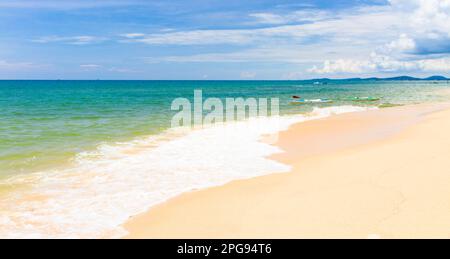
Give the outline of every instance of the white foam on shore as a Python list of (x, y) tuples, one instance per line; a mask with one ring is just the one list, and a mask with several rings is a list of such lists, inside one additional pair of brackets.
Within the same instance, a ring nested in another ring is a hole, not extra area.
[(304, 121), (328, 117), (334, 114), (363, 111), (368, 108), (346, 106), (316, 109), (309, 115), (303, 115), (257, 118), (246, 121), (230, 123), (180, 134), (174, 131), (169, 131), (160, 136), (112, 145), (101, 145), (96, 152), (79, 154), (73, 167), (58, 171), (44, 172), (12, 178), (0, 184), (30, 183), (31, 187), (11, 194), (1, 201), (0, 216), (0, 238), (112, 238), (120, 237), (127, 233), (120, 226), (132, 216), (146, 211), (153, 206), (183, 193), (199, 189), (222, 185), (234, 180), (250, 178), (275, 173), (289, 172), (290, 167), (266, 158), (271, 155), (282, 151), (276, 147), (259, 141), (262, 136), (279, 132), (286, 129), (293, 124)]

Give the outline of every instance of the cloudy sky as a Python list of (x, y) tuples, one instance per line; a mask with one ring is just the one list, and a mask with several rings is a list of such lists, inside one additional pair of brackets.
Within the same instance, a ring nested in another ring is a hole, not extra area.
[(418, 76), (441, 75), (450, 76), (450, 0), (240, 0), (64, 0), (0, 0), (0, 79), (246, 79), (300, 79), (330, 77), (336, 78), (351, 77), (410, 75)]

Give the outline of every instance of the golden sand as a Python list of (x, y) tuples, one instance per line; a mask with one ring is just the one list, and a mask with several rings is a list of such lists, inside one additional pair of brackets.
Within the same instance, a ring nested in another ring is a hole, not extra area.
[(399, 107), (361, 113), (341, 115), (325, 119), (297, 124), (281, 134), (278, 145), (287, 152), (272, 158), (291, 165), (293, 169), (291, 173), (271, 175), (242, 181), (236, 181), (224, 186), (186, 194), (174, 199), (130, 220), (125, 226), (130, 233), (129, 238), (450, 238), (450, 111), (447, 105), (420, 105), (422, 106)]

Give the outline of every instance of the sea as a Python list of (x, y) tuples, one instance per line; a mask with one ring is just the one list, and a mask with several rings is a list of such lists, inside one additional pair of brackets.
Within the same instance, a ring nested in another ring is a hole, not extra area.
[[(431, 102), (447, 102), (450, 97), (450, 85), (449, 81), (345, 80), (269, 81), (58, 81), (0, 81), (0, 238), (118, 238), (127, 234), (121, 225), (132, 217), (185, 192), (222, 185), (234, 180), (250, 178), (273, 173), (289, 173), (290, 168), (266, 157), (283, 151), (275, 146), (260, 141), (262, 136), (281, 132), (293, 124), (343, 113)], [(242, 121), (220, 123), (213, 127), (179, 130), (170, 126), (176, 111), (171, 109), (172, 102), (178, 98), (194, 99), (194, 90), (201, 90), (204, 98), (217, 98), (221, 100), (228, 98), (275, 98), (279, 100), (279, 116), (255, 116)], [(329, 99), (330, 103), (293, 104), (293, 95), (305, 99)], [(376, 101), (356, 101), (353, 97), (374, 97)]]

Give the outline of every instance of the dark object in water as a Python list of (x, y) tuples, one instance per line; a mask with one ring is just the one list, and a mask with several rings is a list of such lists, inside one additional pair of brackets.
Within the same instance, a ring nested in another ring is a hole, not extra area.
[(370, 102), (379, 101), (382, 99), (378, 97), (352, 97), (354, 98), (350, 98), (349, 101), (362, 102)]

